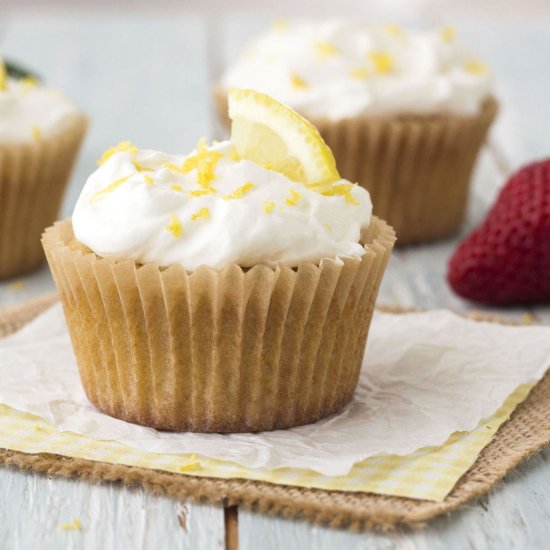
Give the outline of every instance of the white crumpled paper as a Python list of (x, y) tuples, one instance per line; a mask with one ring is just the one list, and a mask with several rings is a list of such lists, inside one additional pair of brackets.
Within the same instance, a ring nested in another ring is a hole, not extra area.
[(359, 385), (353, 402), (337, 414), (314, 424), (283, 431), (228, 435), (161, 432), (112, 418), (97, 411), (87, 400), (81, 385), (61, 307), (56, 305), (16, 334), (0, 341), (0, 402), (16, 409), (40, 416), (61, 430), (75, 432), (97, 439), (114, 440), (142, 450), (163, 453), (191, 453), (234, 462), (249, 468), (274, 468), (289, 467), (311, 469), (327, 475), (345, 475), (356, 462), (375, 455), (386, 454), (406, 455), (422, 447), (440, 445), (455, 431), (471, 430), (497, 410), (509, 394), (520, 385), (540, 379), (550, 364), (550, 327), (513, 327), (470, 321), (446, 311), (404, 314), (375, 313), (373, 321)]

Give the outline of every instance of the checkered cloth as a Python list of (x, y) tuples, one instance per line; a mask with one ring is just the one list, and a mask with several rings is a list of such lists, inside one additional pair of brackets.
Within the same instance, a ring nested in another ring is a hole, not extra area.
[(455, 433), (441, 446), (421, 449), (408, 456), (382, 456), (370, 458), (355, 465), (347, 475), (333, 477), (322, 475), (314, 471), (288, 468), (275, 470), (243, 468), (237, 464), (189, 454), (161, 454), (141, 451), (115, 441), (102, 441), (69, 432), (61, 432), (36, 416), (20, 412), (5, 405), (0, 405), (0, 447), (27, 453), (50, 453), (102, 462), (147, 468), (189, 475), (222, 478), (238, 478), (264, 481), (293, 486), (345, 491), (357, 491), (437, 501), (444, 500), (458, 480), (471, 466), (483, 448), (487, 445), (503, 422), (507, 420), (517, 405), (525, 398), (534, 384), (521, 385), (511, 394), (501, 408), (489, 419), (480, 423), (477, 428), (470, 432)]

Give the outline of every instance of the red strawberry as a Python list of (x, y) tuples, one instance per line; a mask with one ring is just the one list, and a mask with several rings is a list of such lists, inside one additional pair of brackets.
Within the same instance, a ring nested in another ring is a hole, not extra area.
[(448, 281), (456, 293), (468, 299), (489, 304), (505, 304), (533, 302), (550, 300), (550, 158), (523, 167), (511, 177), (502, 190), (484, 222), (467, 237), (457, 249), (449, 262)]

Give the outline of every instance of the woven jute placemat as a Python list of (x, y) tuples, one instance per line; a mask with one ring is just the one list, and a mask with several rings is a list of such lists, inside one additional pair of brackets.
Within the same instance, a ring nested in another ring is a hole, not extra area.
[[(239, 506), (269, 514), (306, 520), (315, 523), (358, 531), (368, 529), (388, 530), (399, 525), (418, 526), (439, 515), (446, 513), (487, 492), (513, 468), (550, 442), (550, 374), (547, 374), (514, 413), (509, 421), (500, 428), (495, 437), (443, 502), (436, 502), (362, 493), (350, 493), (276, 485), (264, 482), (235, 479), (227, 480), (190, 476), (66, 457), (50, 454), (30, 454), (0, 449), (0, 464), (51, 475), (82, 479), (92, 482), (112, 482), (141, 487), (149, 491), (182, 500), (200, 501), (231, 506)], [(55, 302), (55, 297), (49, 296), (23, 305), (0, 311), (0, 336), (5, 336), (17, 330)], [(470, 314), (473, 318), (503, 322), (478, 314)], [(405, 312), (397, 308), (383, 308), (395, 312)]]

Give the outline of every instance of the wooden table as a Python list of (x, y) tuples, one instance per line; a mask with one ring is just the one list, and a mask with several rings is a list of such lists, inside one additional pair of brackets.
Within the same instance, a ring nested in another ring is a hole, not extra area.
[[(0, 549), (113, 548), (235, 548), (236, 538), (241, 549), (274, 548), (296, 549), (383, 548), (547, 548), (550, 540), (550, 450), (544, 451), (519, 468), (489, 496), (416, 532), (350, 534), (293, 521), (266, 517), (243, 510), (228, 510), (215, 506), (176, 502), (137, 490), (56, 479), (0, 468)], [(259, 15), (225, 17), (223, 23), (215, 18), (176, 12), (160, 16), (153, 13), (112, 15), (20, 14), (4, 19), (0, 13), (0, 36), (3, 55), (37, 69), (51, 85), (60, 89), (80, 104), (91, 120), (90, 131), (74, 173), (62, 214), (68, 217), (81, 187), (105, 148), (127, 138), (144, 147), (183, 152), (191, 150), (199, 137), (220, 138), (222, 133), (216, 123), (208, 90), (226, 62), (233, 58), (247, 38), (265, 26), (267, 17)], [(470, 18), (458, 21), (459, 34), (476, 48), (495, 71), (503, 111), (477, 170), (469, 218), (462, 235), (480, 220), (508, 172), (522, 163), (548, 154), (550, 110), (550, 19), (495, 23)], [(472, 306), (452, 295), (444, 279), (446, 262), (458, 239), (437, 244), (395, 251), (379, 297), (383, 303), (432, 308), (468, 309)], [(47, 268), (32, 275), (0, 284), (0, 306), (9, 306), (54, 289)], [(528, 311), (539, 322), (550, 322), (550, 309), (535, 308)], [(83, 525), (80, 531), (63, 531), (58, 526), (78, 517)], [(527, 311), (507, 310), (498, 313), (518, 318)]]

